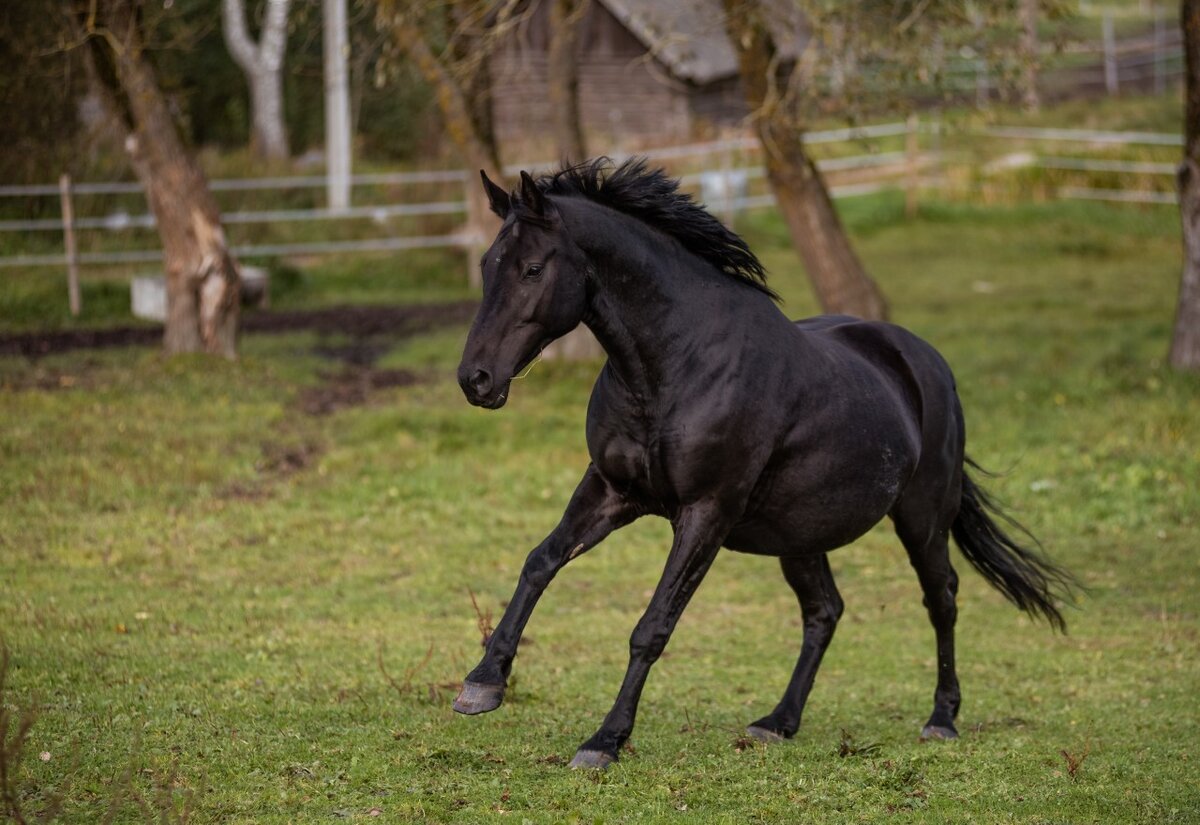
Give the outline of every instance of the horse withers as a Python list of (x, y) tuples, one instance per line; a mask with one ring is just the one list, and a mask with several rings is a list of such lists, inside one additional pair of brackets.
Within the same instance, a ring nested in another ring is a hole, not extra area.
[(615, 530), (646, 514), (668, 518), (675, 534), (661, 580), (631, 637), (628, 668), (612, 709), (570, 765), (602, 769), (614, 761), (632, 732), (641, 688), (687, 604), (721, 548), (777, 557), (803, 612), (803, 642), (791, 680), (775, 709), (748, 727), (749, 734), (766, 742), (794, 736), (813, 680), (844, 607), (826, 557), (889, 515), (916, 571), (937, 639), (937, 687), (923, 738), (953, 739), (960, 698), (954, 655), (957, 578), (948, 553), (951, 534), (970, 564), (1019, 607), (1064, 628), (1058, 604), (1072, 589), (1070, 575), (1010, 538), (987, 512), (996, 509), (966, 471), (964, 420), (951, 371), (934, 348), (899, 326), (829, 315), (792, 323), (780, 310), (762, 266), (743, 240), (678, 189), (677, 181), (635, 159), (616, 166), (601, 158), (536, 179), (522, 171), (520, 187), (510, 194), (483, 177), (491, 206), (504, 223), (481, 261), (484, 296), (465, 346), (457, 377), (469, 403), (493, 410), (505, 405), (512, 380), (551, 342), (583, 323), (591, 329), (609, 356), (592, 389), (585, 432), (591, 461), (556, 528), (527, 557), (513, 597), (453, 706), (462, 714), (479, 714), (500, 706), (521, 635), (540, 595), (560, 569)]

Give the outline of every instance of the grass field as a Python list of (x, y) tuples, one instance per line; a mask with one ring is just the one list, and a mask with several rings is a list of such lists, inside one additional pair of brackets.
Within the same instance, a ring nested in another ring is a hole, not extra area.
[[(658, 578), (670, 535), (662, 522), (638, 522), (570, 566), (549, 589), (530, 625), (506, 705), (490, 716), (463, 719), (449, 710), (455, 687), (480, 654), (473, 592), (482, 611), (498, 616), (526, 553), (555, 522), (586, 462), (582, 419), (595, 365), (538, 365), (499, 414), (467, 407), (453, 380), (463, 328), (397, 342), (376, 367), (409, 370), (420, 380), (323, 417), (305, 414), (298, 401), (340, 368), (313, 351), (331, 344), (310, 334), (245, 338), (239, 363), (163, 358), (149, 350), (115, 350), (0, 363), (0, 631), (11, 654), (3, 707), (38, 714), (10, 785), (27, 816), (57, 804), (65, 821), (142, 821), (148, 812), (196, 822), (378, 821), (473, 822), (1200, 822), (1200, 619), (1197, 600), (1200, 509), (1200, 381), (1164, 367), (1180, 258), (1175, 210), (1064, 204), (986, 208), (927, 203), (917, 221), (905, 222), (897, 195), (844, 202), (859, 249), (891, 298), (895, 318), (935, 343), (956, 369), (974, 458), (1006, 473), (991, 486), (1089, 588), (1063, 638), (1020, 615), (960, 560), (959, 668), (965, 697), (957, 743), (918, 744), (935, 683), (933, 639), (906, 556), (885, 524), (832, 558), (847, 609), (794, 742), (768, 748), (744, 742), (740, 730), (778, 700), (800, 644), (799, 612), (773, 560), (723, 554), (649, 680), (631, 752), (604, 775), (568, 772), (564, 764), (607, 712), (624, 671), (628, 635)], [(814, 309), (778, 218), (760, 214), (743, 227), (796, 317)]]

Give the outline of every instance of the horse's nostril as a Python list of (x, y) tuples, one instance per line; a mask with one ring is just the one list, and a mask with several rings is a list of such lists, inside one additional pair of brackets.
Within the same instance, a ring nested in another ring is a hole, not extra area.
[(487, 370), (477, 369), (472, 374), (469, 380), (470, 385), (478, 395), (484, 395), (492, 388), (492, 376)]

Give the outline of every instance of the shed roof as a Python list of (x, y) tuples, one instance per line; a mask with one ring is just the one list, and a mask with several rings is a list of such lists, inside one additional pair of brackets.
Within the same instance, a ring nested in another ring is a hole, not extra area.
[[(738, 70), (737, 59), (724, 28), (724, 13), (720, 0), (597, 0), (623, 25), (677, 78), (700, 85), (735, 75)], [(795, 3), (782, 0), (769, 3), (770, 13), (779, 20), (775, 27), (778, 46), (783, 57), (794, 58), (800, 54), (807, 39), (803, 18)]]

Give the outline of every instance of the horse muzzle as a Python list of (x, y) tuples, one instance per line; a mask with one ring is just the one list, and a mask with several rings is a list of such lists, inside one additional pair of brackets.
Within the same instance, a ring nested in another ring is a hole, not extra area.
[(459, 369), (458, 380), (466, 398), (470, 404), (488, 409), (498, 409), (504, 405), (507, 399), (510, 380), (505, 380), (499, 384), (494, 380), (491, 372), (481, 368), (464, 366)]

